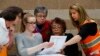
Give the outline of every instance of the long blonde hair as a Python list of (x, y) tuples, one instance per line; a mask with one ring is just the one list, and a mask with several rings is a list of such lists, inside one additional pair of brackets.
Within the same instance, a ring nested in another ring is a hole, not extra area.
[(24, 32), (25, 30), (25, 25), (28, 21), (29, 16), (30, 17), (35, 17), (33, 15), (29, 13), (25, 13), (22, 20), (20, 30), (20, 32)]
[[(89, 17), (86, 12), (84, 8), (80, 5), (77, 3), (72, 5), (69, 7), (69, 15), (72, 21), (73, 26), (78, 27), (79, 28), (81, 23), (82, 23), (87, 19), (89, 19)], [(72, 9), (76, 10), (78, 12), (80, 17), (78, 21), (74, 21), (72, 16), (71, 15), (71, 11)]]

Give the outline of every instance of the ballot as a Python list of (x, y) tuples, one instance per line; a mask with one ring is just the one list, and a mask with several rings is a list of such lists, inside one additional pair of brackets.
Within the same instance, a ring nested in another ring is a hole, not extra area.
[(51, 42), (55, 43), (54, 44), (53, 46), (49, 48), (45, 48), (44, 50), (39, 53), (40, 54), (55, 54), (59, 52), (60, 52), (60, 51), (62, 48), (66, 40), (67, 36), (51, 36), (50, 41)]

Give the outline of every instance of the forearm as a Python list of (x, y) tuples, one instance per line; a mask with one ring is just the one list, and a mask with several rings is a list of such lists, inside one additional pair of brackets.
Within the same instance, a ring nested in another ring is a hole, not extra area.
[(9, 49), (13, 44), (14, 40), (14, 28), (12, 27), (10, 27), (9, 32), (9, 40), (8, 45)]
[(40, 44), (36, 46), (29, 48), (27, 48), (27, 52), (29, 56), (30, 55), (42, 49), (43, 48), (44, 48), (43, 42), (42, 44)]
[(74, 44), (80, 42), (80, 41), (82, 38), (78, 35), (75, 36), (66, 42), (65, 45), (66, 46)]

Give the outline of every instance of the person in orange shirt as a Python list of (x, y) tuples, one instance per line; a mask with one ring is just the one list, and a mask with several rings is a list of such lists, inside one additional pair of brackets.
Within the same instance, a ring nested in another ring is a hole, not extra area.
[(11, 31), (13, 28), (17, 23), (18, 22), (22, 19), (19, 19), (22, 17), (23, 11), (21, 8), (14, 6), (10, 6), (12, 7), (9, 7), (1, 12), (0, 17), (0, 56), (7, 56), (7, 48), (10, 44), (9, 31)]
[(70, 6), (69, 10), (69, 14), (73, 24), (78, 30), (79, 31), (77, 35), (76, 35), (71, 39), (69, 40), (65, 43), (63, 49), (66, 45), (67, 46), (80, 42), (81, 42), (82, 47), (84, 52), (86, 55), (87, 56), (100, 56), (100, 32), (98, 31), (96, 22), (91, 18), (89, 17), (84, 9), (81, 5), (77, 4), (74, 4)]

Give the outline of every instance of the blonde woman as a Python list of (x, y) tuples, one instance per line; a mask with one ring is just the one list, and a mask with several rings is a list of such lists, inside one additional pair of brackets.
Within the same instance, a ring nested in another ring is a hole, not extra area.
[(54, 43), (47, 42), (41, 43), (43, 42), (42, 37), (40, 33), (33, 33), (34, 29), (35, 31), (36, 25), (36, 19), (33, 17), (34, 16), (28, 13), (27, 15), (27, 12), (24, 16), (24, 17), (22, 21), (21, 29), (21, 33), (16, 36), (16, 42), (18, 50), (19, 55), (24, 56), (36, 56), (38, 52), (42, 50), (43, 48), (47, 48), (52, 46), (53, 44)]

